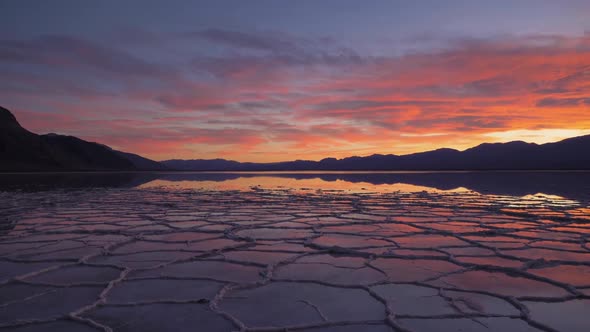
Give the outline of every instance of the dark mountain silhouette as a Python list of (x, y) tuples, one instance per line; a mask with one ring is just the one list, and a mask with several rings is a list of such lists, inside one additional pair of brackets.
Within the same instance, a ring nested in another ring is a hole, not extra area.
[(153, 170), (166, 169), (162, 165), (156, 162), (136, 155), (114, 150), (107, 146), (101, 144), (85, 141), (75, 137), (53, 134), (39, 135), (32, 133), (21, 127), (13, 114), (4, 108), (0, 107), (0, 171), (51, 171), (74, 170)]
[(170, 160), (161, 162), (172, 169), (202, 171), (272, 171), (295, 170), (466, 170), (583, 170), (590, 169), (590, 135), (567, 139), (559, 142), (540, 145), (518, 141), (506, 143), (485, 143), (463, 151), (451, 149), (441, 149), (425, 152), (399, 156), (395, 155), (383, 155), (377, 154), (365, 157), (351, 157), (340, 159), (328, 158), (317, 161), (306, 161), (302, 160), (273, 163), (241, 163), (234, 161), (220, 159), (210, 160)]
[(590, 170), (590, 135), (571, 138), (558, 142), (539, 145), (518, 141), (506, 143), (485, 143), (463, 151), (451, 149), (442, 149), (400, 156), (375, 154), (367, 157), (327, 158), (318, 161), (300, 160), (271, 163), (262, 163), (240, 162), (222, 159), (204, 160), (171, 160), (156, 162), (131, 153), (116, 151), (105, 145), (85, 141), (75, 137), (52, 134), (40, 135), (32, 133), (21, 127), (14, 116), (7, 110), (0, 107), (0, 171), (120, 170), (172, 170), (195, 171), (293, 171), (312, 170), (316, 171), (339, 170), (393, 170), (398, 171), (411, 170)]
[(159, 171), (168, 170), (168, 167), (159, 162), (146, 158), (136, 154), (125, 152), (115, 150), (111, 150), (121, 156), (132, 162), (136, 169), (141, 170)]

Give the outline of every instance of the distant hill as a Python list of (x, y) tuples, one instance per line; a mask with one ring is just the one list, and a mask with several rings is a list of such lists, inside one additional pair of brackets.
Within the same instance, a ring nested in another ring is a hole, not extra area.
[(85, 141), (75, 137), (54, 134), (40, 135), (32, 133), (21, 127), (12, 113), (4, 108), (0, 107), (0, 171), (51, 171), (74, 170), (155, 170), (166, 169), (166, 167), (154, 161), (136, 155), (114, 150), (107, 146), (101, 144)]
[(136, 169), (141, 170), (148, 170), (152, 171), (161, 170), (169, 170), (168, 167), (164, 165), (159, 162), (146, 158), (136, 154), (125, 152), (114, 150), (112, 150), (120, 156), (132, 162)]
[(160, 162), (172, 169), (182, 170), (205, 171), (217, 170), (222, 171), (270, 171), (293, 170), (440, 170), (585, 170), (590, 169), (590, 135), (540, 145), (518, 141), (506, 143), (485, 143), (463, 151), (451, 149), (441, 149), (425, 152), (399, 156), (395, 155), (383, 155), (377, 154), (365, 157), (350, 157), (341, 159), (327, 158), (320, 161), (304, 161), (300, 160), (274, 163), (241, 163), (224, 159), (206, 160), (171, 160)]

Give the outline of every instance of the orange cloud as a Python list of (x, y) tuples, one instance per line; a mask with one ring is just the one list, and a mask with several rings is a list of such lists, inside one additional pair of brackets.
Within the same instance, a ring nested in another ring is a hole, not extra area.
[[(79, 41), (69, 41), (80, 47), (77, 52), (97, 53), (86, 61), (74, 63), (75, 67), (90, 66), (103, 72), (98, 76), (122, 86), (117, 92), (92, 94), (91, 84), (74, 89), (71, 81), (57, 79), (55, 85), (31, 74), (19, 76), (12, 72), (11, 90), (3, 89), (0, 96), (18, 105), (34, 96), (43, 106), (16, 107), (19, 119), (26, 126), (41, 132), (53, 131), (73, 134), (157, 159), (182, 158), (229, 158), (244, 161), (274, 161), (386, 153), (403, 154), (444, 147), (463, 149), (487, 141), (524, 140), (541, 142), (563, 138), (574, 133), (585, 134), (590, 128), (590, 35), (578, 37), (552, 36), (532, 36), (485, 40), (461, 40), (451, 42), (447, 49), (393, 57), (357, 55), (353, 53), (336, 56), (330, 50), (314, 51), (297, 46), (295, 41), (286, 43), (256, 39), (234, 40), (245, 36), (216, 32), (203, 35), (210, 41), (255, 45), (262, 56), (244, 55), (233, 53), (218, 57), (195, 56), (183, 70), (167, 72), (161, 64), (152, 69), (148, 62)], [(25, 58), (36, 65), (47, 65), (46, 57)], [(75, 60), (50, 61), (64, 70)], [(60, 58), (59, 48), (51, 48), (53, 58)], [(141, 77), (154, 82), (154, 86), (141, 83)], [(293, 53), (282, 52), (280, 47), (288, 47)], [(61, 43), (67, 43), (69, 39), (56, 39)], [(28, 84), (35, 89), (23, 89)]]

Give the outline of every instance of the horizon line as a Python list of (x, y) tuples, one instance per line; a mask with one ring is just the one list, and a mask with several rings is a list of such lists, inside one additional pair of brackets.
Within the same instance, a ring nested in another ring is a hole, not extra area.
[[(374, 156), (394, 156), (401, 157), (437, 151), (444, 150), (452, 150), (458, 152), (463, 152), (484, 145), (500, 145), (514, 143), (522, 143), (530, 145), (540, 146), (562, 142), (567, 140), (585, 137), (590, 137), (590, 133), (585, 135), (573, 136), (554, 141), (542, 143), (530, 142), (522, 140), (514, 140), (502, 142), (483, 142), (464, 149), (459, 149), (444, 147), (405, 154), (383, 153), (375, 153), (364, 155), (351, 155), (346, 157), (338, 158), (329, 156), (318, 159), (297, 159), (268, 162), (246, 161), (241, 161), (233, 159), (228, 159), (220, 157), (212, 158), (194, 158), (186, 159), (176, 158), (157, 160), (159, 159), (152, 159), (157, 162), (176, 161), (194, 161), (198, 160), (205, 161), (221, 160), (226, 161), (241, 163), (266, 164), (274, 164), (298, 161), (311, 162), (320, 162), (326, 159), (332, 159), (341, 160), (351, 158), (364, 158)], [(140, 155), (134, 152), (124, 151), (124, 152)], [(101, 145), (103, 143), (94, 142)]]

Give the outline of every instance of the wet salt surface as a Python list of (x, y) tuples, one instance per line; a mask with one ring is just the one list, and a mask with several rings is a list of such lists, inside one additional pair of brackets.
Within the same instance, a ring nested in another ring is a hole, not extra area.
[(586, 331), (590, 329), (590, 213), (587, 203), (545, 195), (518, 197), (503, 195), (484, 195), (469, 191), (363, 192), (273, 189), (221, 190), (151, 187), (145, 188), (61, 189), (39, 192), (0, 192), (2, 224), (0, 232), (0, 330), (29, 331), (314, 331)]

